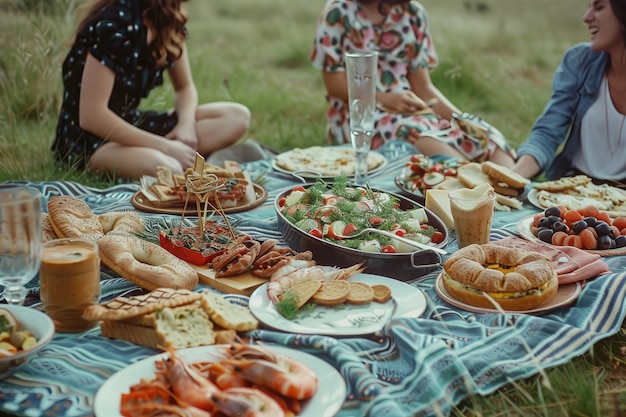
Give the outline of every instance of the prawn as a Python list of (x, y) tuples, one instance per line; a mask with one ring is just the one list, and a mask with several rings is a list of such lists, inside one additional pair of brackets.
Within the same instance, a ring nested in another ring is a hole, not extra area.
[(311, 398), (317, 390), (318, 384), (317, 374), (307, 366), (286, 356), (274, 352), (263, 346), (256, 345), (234, 344), (227, 351), (229, 358), (222, 362), (235, 367), (240, 376), (252, 383), (272, 390), (288, 398), (300, 400)]
[(199, 373), (199, 372), (188, 365), (171, 350), (169, 357), (162, 359), (161, 365), (163, 367), (171, 386), (176, 399), (181, 406), (190, 406), (209, 411), (213, 410), (215, 405), (211, 399), (212, 395), (220, 390), (218, 387)]
[(258, 389), (246, 387), (236, 387), (214, 393), (212, 399), (217, 406), (220, 412), (227, 416), (248, 417), (284, 417), (285, 413), (278, 403), (272, 398)]
[(316, 265), (316, 262), (312, 260), (300, 259), (295, 258), (291, 258), (287, 263), (283, 265), (279, 268), (271, 275), (270, 280), (276, 280), (281, 277), (287, 274), (296, 270), (314, 266)]
[(296, 269), (275, 279), (273, 275), (267, 286), (267, 296), (272, 303), (277, 303), (280, 296), (296, 284), (310, 280), (328, 281), (337, 280), (344, 280), (364, 270), (362, 263), (346, 268), (340, 268), (329, 266), (323, 266), (317, 265), (304, 268)]

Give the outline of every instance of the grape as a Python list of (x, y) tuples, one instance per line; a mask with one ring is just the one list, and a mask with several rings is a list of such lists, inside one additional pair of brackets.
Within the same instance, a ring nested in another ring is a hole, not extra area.
[(555, 223), (555, 222), (559, 222), (563, 220), (558, 216), (548, 216), (548, 219), (551, 225)]
[(610, 235), (612, 231), (611, 230), (609, 226), (606, 222), (601, 221), (595, 226), (595, 230), (599, 237), (602, 236), (606, 236)]
[(597, 225), (598, 221), (595, 217), (585, 217), (583, 220), (586, 222), (589, 227), (594, 227)]
[(547, 243), (551, 243), (553, 233), (555, 232), (552, 229), (548, 228), (542, 228), (538, 229), (538, 236), (540, 240)]
[(561, 212), (559, 207), (554, 206), (549, 208), (544, 211), (544, 215), (547, 217), (553, 216), (560, 217)]
[(567, 232), (567, 226), (561, 221), (557, 221), (552, 224), (552, 230), (555, 232), (560, 231)]
[(551, 228), (552, 224), (549, 219), (548, 217), (542, 217), (539, 221), (537, 225), (538, 228), (544, 227), (547, 228)]
[(598, 236), (598, 249), (607, 250), (605, 249), (610, 249), (611, 245), (611, 240), (609, 236), (608, 235)]
[(575, 234), (579, 234), (580, 232), (588, 227), (588, 224), (583, 220), (581, 220), (576, 222), (572, 225), (572, 229)]
[(619, 235), (621, 236), (617, 236), (615, 239), (616, 248), (621, 248), (626, 246), (626, 235)]

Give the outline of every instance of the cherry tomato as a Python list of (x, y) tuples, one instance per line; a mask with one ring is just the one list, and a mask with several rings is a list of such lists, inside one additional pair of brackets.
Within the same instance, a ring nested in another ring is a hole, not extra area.
[(396, 253), (396, 250), (394, 246), (390, 244), (386, 245), (385, 245), (381, 248), (381, 252), (384, 253)]
[(392, 232), (397, 235), (401, 237), (405, 235), (406, 234), (406, 230), (402, 228), (399, 228), (392, 231)]
[(294, 191), (299, 191), (304, 192), (308, 191), (302, 186), (297, 186), (292, 189), (292, 193)]
[(368, 219), (369, 224), (374, 227), (380, 226), (384, 221), (385, 220), (378, 216), (373, 216)]
[(322, 237), (323, 239), (323, 234), (321, 230), (316, 228), (317, 229), (311, 229), (308, 233), (313, 236), (321, 239)]
[(349, 236), (354, 233), (358, 231), (358, 229), (354, 224), (350, 223), (346, 224), (343, 231), (343, 235)]
[(285, 197), (281, 197), (278, 202), (278, 206), (282, 208), (283, 207), (284, 207), (286, 203), (286, 199)]
[(439, 244), (439, 243), (443, 242), (444, 238), (444, 234), (443, 233), (439, 231), (435, 231), (431, 237), (431, 241), (435, 244)]
[(446, 168), (443, 172), (444, 176), (451, 176), (456, 177), (458, 173), (458, 171), (454, 168)]

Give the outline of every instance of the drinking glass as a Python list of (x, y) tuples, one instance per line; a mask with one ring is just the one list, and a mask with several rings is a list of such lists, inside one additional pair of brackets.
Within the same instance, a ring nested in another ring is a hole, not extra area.
[(25, 285), (37, 274), (40, 265), (42, 249), (41, 202), (41, 195), (39, 191), (28, 187), (16, 185), (2, 185), (0, 189), (0, 284), (3, 288), (2, 297), (9, 304), (22, 305), (27, 293)]
[(377, 52), (370, 51), (366, 52), (350, 53), (345, 54), (349, 101), (349, 113), (352, 148), (355, 152), (356, 163), (355, 168), (355, 184), (365, 186), (367, 175), (367, 159), (371, 144), (374, 126), (374, 121), (376, 98), (375, 100), (377, 73), (378, 57)]

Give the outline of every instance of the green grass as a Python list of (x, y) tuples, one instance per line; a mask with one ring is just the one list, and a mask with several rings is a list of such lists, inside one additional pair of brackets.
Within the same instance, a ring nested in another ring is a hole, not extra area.
[[(250, 106), (253, 116), (249, 137), (281, 151), (297, 146), (324, 144), (325, 112), (326, 106), (321, 76), (308, 60), (315, 25), (323, 0), (235, 0), (221, 1), (193, 0), (185, 4), (191, 13), (189, 45), (193, 71), (201, 101), (234, 100)], [(431, 73), (436, 85), (462, 110), (480, 115), (502, 131), (515, 146), (524, 141), (536, 117), (542, 110), (549, 95), (552, 75), (566, 47), (589, 38), (581, 17), (589, 0), (423, 0), (431, 19), (431, 29), (440, 59), (440, 66)], [(0, 181), (11, 179), (48, 180), (76, 180), (88, 185), (103, 187), (111, 184), (84, 172), (64, 171), (54, 166), (49, 148), (53, 138), (61, 92), (60, 70), (75, 24), (72, 18), (72, 0), (0, 0)], [(626, 335), (623, 328), (620, 333), (597, 343), (591, 351), (582, 356), (530, 379), (513, 383), (488, 396), (474, 396), (459, 404), (452, 413), (457, 416), (626, 416)], [(146, 100), (145, 107), (168, 108), (171, 102), (171, 90), (167, 83)], [(476, 4), (487, 5), (487, 12), (476, 11)]]

